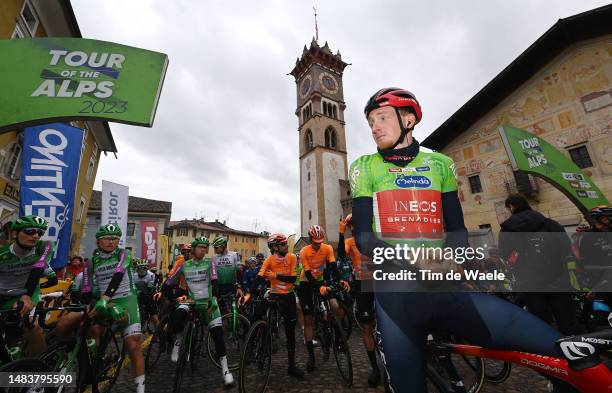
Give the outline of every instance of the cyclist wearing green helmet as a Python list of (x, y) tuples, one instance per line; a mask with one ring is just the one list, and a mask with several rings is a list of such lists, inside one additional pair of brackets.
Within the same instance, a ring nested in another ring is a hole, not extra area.
[(137, 393), (144, 393), (145, 388), (144, 361), (140, 344), (141, 327), (136, 288), (134, 283), (133, 270), (133, 258), (131, 252), (119, 247), (119, 243), (122, 232), (118, 225), (112, 224), (106, 224), (99, 227), (95, 235), (98, 248), (94, 254), (89, 264), (84, 266), (84, 277), (81, 292), (85, 294), (91, 292), (98, 300), (90, 313), (90, 318), (99, 315), (110, 315), (113, 319), (122, 320), (123, 329), (124, 345), (133, 365), (132, 370)]
[[(195, 303), (195, 312), (199, 313), (201, 319), (207, 324), (215, 345), (215, 351), (221, 364), (224, 386), (228, 387), (234, 384), (233, 376), (229, 370), (225, 342), (224, 343), (222, 320), (217, 301), (213, 293), (217, 283), (217, 272), (210, 258), (206, 257), (210, 243), (206, 237), (200, 237), (192, 240), (192, 258), (177, 266), (171, 271), (161, 292), (169, 292), (171, 287), (178, 282), (181, 276), (185, 279), (188, 291), (188, 298)], [(170, 329), (174, 337), (174, 344), (171, 355), (171, 361), (177, 362), (183, 335), (183, 331), (189, 314), (189, 307), (181, 303), (170, 315)]]
[(235, 252), (227, 250), (228, 238), (223, 236), (218, 236), (212, 243), (214, 250), (214, 254), (212, 257), (212, 263), (217, 272), (218, 278), (217, 294), (220, 299), (220, 306), (223, 315), (228, 311), (230, 305), (225, 303), (222, 299), (230, 294), (238, 298), (242, 298), (243, 294), (240, 284), (240, 256)]
[[(21, 316), (26, 316), (33, 310), (40, 298), (39, 280), (47, 269), (53, 277), (48, 278), (56, 280), (55, 275), (49, 267), (50, 262), (54, 253), (54, 242), (40, 240), (46, 231), (48, 224), (46, 220), (36, 215), (27, 215), (19, 218), (11, 224), (11, 237), (13, 242), (0, 248), (0, 310), (8, 310), (16, 307), (17, 303), (21, 301), (23, 305), (20, 311)], [(35, 356), (44, 350), (45, 343), (41, 328), (37, 324), (32, 328), (26, 328), (24, 331), (28, 344), (26, 351), (28, 356)]]
[[(134, 276), (135, 284), (138, 294), (138, 301), (139, 307), (146, 309), (152, 323), (156, 328), (159, 322), (159, 318), (158, 315), (159, 313), (157, 305), (153, 298), (153, 294), (155, 293), (155, 287), (156, 275), (148, 269), (149, 265), (148, 259), (134, 258), (135, 269), (137, 274)], [(141, 321), (141, 323), (146, 323), (146, 321)]]

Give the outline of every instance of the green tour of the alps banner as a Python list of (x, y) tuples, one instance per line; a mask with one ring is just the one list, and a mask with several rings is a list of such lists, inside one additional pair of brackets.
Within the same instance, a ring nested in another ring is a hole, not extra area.
[(76, 38), (24, 38), (0, 41), (0, 131), (38, 124), (79, 119), (111, 121), (151, 127), (153, 122), (169, 58), (164, 54), (104, 41)]
[(548, 142), (524, 130), (503, 124), (499, 129), (504, 145), (512, 164), (513, 168), (535, 175), (544, 179), (561, 191), (575, 203), (579, 209), (585, 212), (596, 206), (609, 203), (600, 190), (581, 169), (562, 153)]

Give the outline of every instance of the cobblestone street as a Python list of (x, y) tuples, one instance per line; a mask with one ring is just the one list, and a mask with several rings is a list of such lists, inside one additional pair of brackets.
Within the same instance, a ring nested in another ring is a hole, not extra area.
[[(367, 356), (361, 342), (361, 334), (356, 328), (349, 339), (353, 365), (354, 381), (352, 387), (347, 388), (342, 383), (332, 354), (328, 361), (322, 362), (322, 354), (319, 348), (315, 349), (317, 360), (317, 370), (312, 373), (307, 373), (303, 381), (288, 377), (286, 371), (287, 365), (286, 352), (283, 345), (273, 357), (272, 371), (267, 392), (272, 393), (313, 393), (384, 392), (384, 387), (368, 388), (367, 379), (369, 368)], [(229, 389), (223, 388), (220, 370), (216, 368), (206, 359), (202, 359), (199, 363), (199, 370), (194, 374), (188, 366), (184, 373), (182, 392), (186, 393), (199, 392), (239, 392), (237, 385)], [(496, 385), (487, 383), (482, 391), (486, 393), (547, 393), (547, 382), (543, 377), (531, 370), (521, 367), (513, 367), (512, 372), (508, 380), (500, 385)], [(147, 377), (147, 392), (171, 393), (175, 367), (167, 355), (163, 354), (153, 374)], [(122, 393), (135, 392), (128, 370), (124, 369), (121, 374), (117, 385), (113, 391)], [(303, 339), (300, 332), (297, 336), (298, 341), (297, 352), (298, 365), (304, 369), (307, 357), (305, 346), (300, 344)], [(233, 376), (238, 382), (238, 371)]]

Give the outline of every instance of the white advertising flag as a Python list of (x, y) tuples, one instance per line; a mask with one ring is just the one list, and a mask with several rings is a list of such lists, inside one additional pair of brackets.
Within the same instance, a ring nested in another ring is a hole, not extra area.
[(125, 247), (128, 215), (129, 187), (103, 180), (102, 183), (102, 210), (101, 225), (112, 224), (119, 226), (122, 232), (122, 236), (120, 242), (119, 247)]

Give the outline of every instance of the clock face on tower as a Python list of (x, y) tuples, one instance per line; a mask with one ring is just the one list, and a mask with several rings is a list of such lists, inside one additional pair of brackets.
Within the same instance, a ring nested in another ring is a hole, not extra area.
[(319, 76), (319, 81), (322, 89), (329, 94), (333, 94), (337, 93), (338, 89), (338, 82), (336, 78), (336, 77), (331, 74), (326, 72), (322, 72)]
[(299, 91), (300, 96), (302, 99), (306, 97), (309, 92), (311, 88), (312, 82), (312, 75), (308, 75), (302, 80)]

